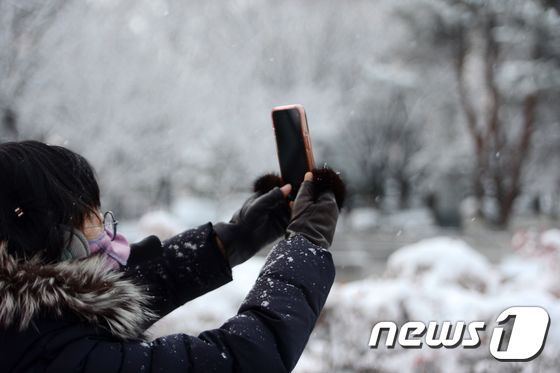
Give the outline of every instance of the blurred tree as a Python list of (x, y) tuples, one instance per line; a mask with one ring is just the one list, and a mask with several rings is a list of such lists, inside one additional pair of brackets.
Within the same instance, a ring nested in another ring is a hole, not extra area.
[(13, 139), (17, 138), (18, 134), (17, 121), (17, 117), (14, 111), (8, 106), (2, 110), (2, 115), (1, 124), (2, 132), (1, 139)]
[[(12, 109), (0, 117), (1, 137), (11, 128), (10, 136), (39, 138), (69, 146), (87, 156), (98, 170), (107, 203), (123, 216), (135, 216), (150, 208), (161, 179), (168, 179), (173, 198), (185, 194), (224, 196), (233, 189), (244, 190), (257, 173), (277, 169), (269, 112), (271, 106), (300, 101), (308, 110), (313, 141), (332, 144), (321, 163), (335, 155), (346, 163), (338, 165), (372, 198), (389, 195), (405, 207), (420, 189), (429, 189), (438, 194), (449, 185), (438, 181), (451, 170), (461, 168), (460, 177), (466, 175), (467, 126), (454, 123), (460, 112), (455, 87), (455, 38), (451, 37), (456, 23), (468, 25), (464, 10), (441, 0), (410, 0), (410, 23), (418, 22), (413, 38), (387, 12), (408, 1), (361, 1), (348, 4), (335, 1), (233, 1), (226, 5), (202, 0), (179, 2), (163, 0), (84, 1), (0, 1), (0, 106)], [(500, 55), (509, 55), (510, 45), (528, 45), (527, 33), (504, 30), (500, 19), (496, 29)], [(513, 114), (519, 99), (509, 95), (518, 91), (499, 85), (501, 95), (500, 122), (523, 122)], [(472, 83), (472, 61), (478, 54), (479, 38), (469, 31), (464, 80)], [(550, 126), (557, 124), (557, 114), (549, 107), (557, 101), (540, 90), (537, 121), (542, 129), (543, 107), (549, 109)], [(509, 56), (505, 66), (499, 57), (496, 79), (501, 82), (503, 73), (511, 72)], [(421, 50), (423, 59), (408, 60), (401, 50)], [(485, 176), (484, 198), (494, 197), (493, 185)], [(541, 52), (547, 56), (560, 45), (551, 40)], [(522, 39), (505, 47), (504, 36)], [(471, 99), (479, 97), (478, 89), (468, 91)], [(542, 139), (553, 148), (552, 137), (542, 135)], [(401, 92), (406, 99), (400, 101), (392, 92)], [(544, 167), (538, 160), (543, 154), (529, 162)], [(167, 185), (160, 194), (167, 200)], [(542, 172), (550, 176), (551, 165)]]
[(556, 0), (541, 0), (542, 4), (547, 7), (555, 9), (558, 14), (560, 15), (560, 1)]
[(371, 101), (365, 101), (348, 117), (346, 125), (342, 127), (338, 136), (333, 137), (329, 152), (337, 155), (334, 163), (341, 166), (351, 183), (355, 193), (364, 197), (368, 203), (379, 206), (387, 194), (387, 188), (391, 183), (395, 185), (398, 193), (398, 208), (408, 208), (414, 183), (421, 173), (415, 166), (413, 159), (421, 149), (420, 136), (422, 129), (419, 123), (414, 122), (409, 115), (405, 99), (402, 93), (397, 93), (382, 102), (375, 101), (376, 97), (371, 97)]
[(560, 217), (560, 169), (558, 166), (560, 163), (560, 107), (556, 104), (560, 99), (560, 91), (555, 94), (549, 94), (543, 97), (541, 101), (541, 109), (539, 113), (540, 121), (538, 131), (535, 132), (533, 140), (536, 145), (528, 161), (526, 177), (526, 188), (527, 193), (537, 200), (540, 206), (539, 212), (554, 218)]
[(56, 19), (61, 10), (69, 1), (58, 0), (54, 1), (27, 0), (22, 2), (0, 1), (0, 83), (0, 136), (1, 140), (12, 140), (17, 138), (19, 133), (18, 126), (17, 101), (41, 60), (39, 54), (35, 47), (41, 40), (47, 30)]
[(400, 8), (399, 13), (406, 20), (421, 43), (422, 53), (429, 52), (430, 63), (435, 56), (448, 59), (454, 72), (459, 102), (465, 117), (469, 134), (474, 145), (475, 167), (473, 174), (473, 191), (481, 206), (484, 199), (490, 197), (497, 202), (498, 210), (494, 216), (484, 216), (501, 227), (509, 222), (515, 201), (521, 192), (525, 165), (530, 155), (533, 135), (539, 122), (538, 113), (539, 103), (546, 95), (558, 90), (560, 82), (560, 23), (556, 13), (548, 10), (538, 1), (514, 1), (430, 0), (426, 1), (415, 1), (414, 13), (405, 7)]

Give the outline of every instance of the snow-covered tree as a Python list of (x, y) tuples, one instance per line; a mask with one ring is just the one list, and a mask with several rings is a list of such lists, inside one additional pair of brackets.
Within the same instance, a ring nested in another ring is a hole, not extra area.
[(335, 166), (340, 167), (351, 184), (355, 194), (364, 198), (366, 203), (380, 206), (387, 194), (396, 194), (398, 202), (397, 207), (404, 208), (409, 206), (411, 196), (414, 190), (414, 185), (421, 176), (424, 165), (416, 162), (416, 158), (423, 145), (420, 134), (422, 130), (421, 123), (416, 122), (409, 115), (410, 110), (403, 94), (396, 93), (387, 97), (382, 101), (375, 97), (363, 100), (347, 118), (345, 126), (341, 127), (336, 136), (332, 137), (326, 146), (329, 153), (334, 155), (332, 160)]
[(40, 42), (45, 33), (57, 19), (61, 9), (69, 2), (55, 0), (46, 2), (42, 1), (29, 0), (20, 2), (0, 1), (0, 133), (0, 139), (4, 140), (17, 138), (19, 132), (17, 111), (18, 101), (25, 88), (26, 84), (32, 79), (34, 73), (41, 61), (41, 56), (36, 47)]
[[(419, 43), (414, 56), (437, 69), (446, 64), (454, 71), (457, 96), (474, 149), (473, 193), (481, 201), (489, 196), (497, 202), (498, 209), (496, 216), (490, 217), (497, 224), (502, 226), (508, 223), (517, 197), (521, 194), (525, 167), (533, 146), (533, 136), (540, 124), (541, 105), (548, 95), (557, 94), (560, 87), (560, 19), (556, 11), (539, 1), (417, 0), (399, 8), (399, 12), (410, 26)], [(408, 7), (414, 5), (414, 12)]]

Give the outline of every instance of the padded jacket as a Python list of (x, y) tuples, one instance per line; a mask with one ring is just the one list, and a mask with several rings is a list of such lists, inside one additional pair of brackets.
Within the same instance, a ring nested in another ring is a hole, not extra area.
[(239, 308), (238, 313), (216, 329), (204, 331), (198, 336), (175, 334), (151, 340), (144, 332), (153, 322), (188, 301), (231, 281), (231, 269), (216, 246), (212, 224), (208, 223), (195, 229), (186, 231), (162, 243), (154, 235), (133, 246), (127, 267), (120, 271), (110, 270), (102, 257), (96, 256), (46, 265), (36, 258), (20, 262), (7, 254), (4, 248), (0, 247), (0, 371), (5, 372), (225, 372), (287, 372), (293, 369), (301, 355), (325, 302), (335, 276), (331, 253), (313, 244), (300, 235), (278, 242), (271, 251), (253, 287)]

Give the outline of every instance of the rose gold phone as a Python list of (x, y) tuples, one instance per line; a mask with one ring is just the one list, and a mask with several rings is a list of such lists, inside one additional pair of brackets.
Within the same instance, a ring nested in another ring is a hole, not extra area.
[(296, 104), (293, 105), (281, 106), (273, 108), (272, 113), (272, 118), (282, 179), (287, 183), (292, 184), (292, 191), (289, 198), (294, 199), (306, 172), (312, 170), (315, 166), (305, 111), (302, 105)]

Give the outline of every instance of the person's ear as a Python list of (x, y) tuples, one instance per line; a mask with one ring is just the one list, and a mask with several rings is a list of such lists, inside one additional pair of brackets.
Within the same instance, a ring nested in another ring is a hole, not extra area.
[(69, 229), (67, 228), (64, 232), (64, 244), (60, 259), (62, 260), (77, 259), (86, 257), (90, 254), (88, 241), (82, 232), (78, 230), (73, 228)]

